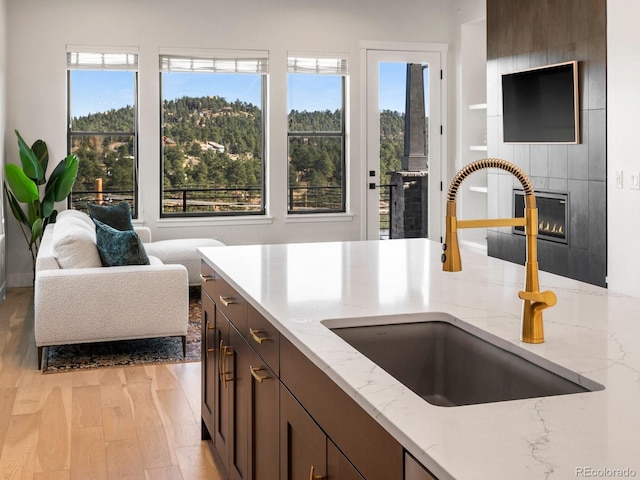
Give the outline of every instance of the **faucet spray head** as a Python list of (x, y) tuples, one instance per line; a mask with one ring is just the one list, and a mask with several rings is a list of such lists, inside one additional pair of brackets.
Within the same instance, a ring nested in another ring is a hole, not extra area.
[(442, 246), (443, 250), (441, 260), (443, 264), (442, 269), (449, 272), (461, 271), (461, 258), (457, 233), (456, 202), (449, 200), (447, 203), (446, 212), (445, 241)]

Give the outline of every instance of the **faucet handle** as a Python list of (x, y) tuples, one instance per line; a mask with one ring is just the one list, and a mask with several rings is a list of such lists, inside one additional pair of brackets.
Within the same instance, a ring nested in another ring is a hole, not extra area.
[(548, 290), (543, 292), (536, 292), (520, 291), (518, 295), (520, 299), (534, 302), (543, 304), (545, 308), (554, 306), (557, 302), (557, 298), (554, 292)]

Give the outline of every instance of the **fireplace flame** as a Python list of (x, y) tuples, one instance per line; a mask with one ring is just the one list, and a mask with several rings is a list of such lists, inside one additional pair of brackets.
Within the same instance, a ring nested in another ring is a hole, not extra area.
[(548, 222), (541, 221), (539, 224), (539, 230), (543, 233), (550, 233), (559, 235), (563, 235), (564, 234), (563, 229), (563, 225), (555, 223), (552, 225)]

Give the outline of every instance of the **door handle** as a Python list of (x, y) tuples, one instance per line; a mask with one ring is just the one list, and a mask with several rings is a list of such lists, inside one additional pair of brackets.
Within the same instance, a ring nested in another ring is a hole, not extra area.
[(232, 297), (225, 297), (221, 295), (220, 294), (219, 298), (222, 304), (226, 307), (227, 307), (232, 304), (236, 303), (233, 299)]
[(393, 184), (377, 184), (373, 182), (372, 182), (368, 184), (368, 188), (371, 190), (375, 190), (376, 188), (389, 187), (390, 189), (395, 187), (395, 185)]
[(309, 480), (322, 480), (324, 477), (321, 475), (316, 475), (314, 474), (315, 470), (315, 468), (312, 464), (310, 468)]
[(255, 367), (250, 366), (250, 372), (253, 377), (260, 383), (261, 383), (265, 380), (271, 378), (268, 376), (263, 376), (258, 374), (258, 372), (265, 370), (263, 368)]
[(205, 344), (206, 356), (208, 359), (210, 353), (215, 351), (215, 349), (209, 347), (209, 330), (214, 330), (214, 327), (211, 326), (207, 318), (205, 330)]
[(254, 330), (250, 327), (249, 331), (254, 341), (258, 343), (258, 344), (262, 344), (265, 341), (270, 339), (266, 337), (261, 337), (257, 335), (264, 332), (263, 331), (258, 329)]

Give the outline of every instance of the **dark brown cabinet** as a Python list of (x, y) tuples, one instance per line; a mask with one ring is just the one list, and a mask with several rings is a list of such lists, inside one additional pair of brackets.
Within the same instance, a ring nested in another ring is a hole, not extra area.
[(272, 371), (258, 354), (250, 349), (249, 378), (250, 382), (248, 410), (249, 426), (250, 463), (251, 479), (256, 480), (279, 480), (279, 387), (280, 383), (276, 374)]
[(203, 292), (201, 296), (202, 311), (201, 342), (202, 359), (201, 372), (202, 379), (201, 386), (201, 395), (202, 439), (205, 440), (213, 439), (213, 435), (215, 431), (215, 425), (214, 420), (216, 412), (215, 403), (217, 382), (214, 380), (217, 374), (215, 346), (217, 337), (215, 327), (215, 305), (209, 296)]
[(351, 480), (365, 480), (354, 467), (285, 387), (281, 384), (280, 403), (280, 463), (282, 480), (310, 479), (317, 480), (328, 479)]
[(229, 331), (229, 344), (228, 348), (223, 347), (223, 353), (226, 357), (226, 361), (221, 361), (222, 374), (224, 386), (227, 390), (228, 399), (230, 407), (228, 412), (231, 429), (231, 442), (229, 452), (229, 472), (231, 480), (246, 480), (250, 478), (249, 471), (249, 457), (250, 453), (249, 434), (249, 411), (251, 376), (249, 371), (250, 359), (249, 346), (235, 328), (225, 317)]
[(229, 324), (216, 308), (214, 314), (216, 318), (216, 339), (215, 356), (216, 366), (213, 378), (209, 377), (215, 384), (214, 415), (214, 431), (213, 440), (217, 451), (224, 464), (224, 468), (229, 472), (229, 462), (231, 449), (232, 423), (232, 397), (234, 388), (233, 377), (233, 363), (229, 357), (233, 357), (229, 333)]
[[(279, 384), (278, 377), (252, 348), (235, 325), (241, 324), (250, 333), (246, 323), (246, 303), (221, 279), (211, 271), (205, 271), (203, 266), (202, 301), (202, 439), (212, 439), (217, 460), (230, 480), (277, 480), (279, 476), (278, 420), (279, 398)], [(265, 343), (267, 339), (264, 329), (254, 328), (253, 333)], [(271, 336), (269, 351), (273, 350), (275, 341)]]
[(224, 479), (235, 480), (327, 480), (421, 480), (434, 478), (409, 455), (395, 439), (290, 342), (280, 335), (276, 328), (207, 265), (203, 262), (202, 277), (202, 439), (211, 440), (212, 449)]
[(280, 463), (282, 480), (315, 479), (326, 479), (326, 437), (324, 433), (288, 391), (281, 385), (280, 406)]
[(332, 441), (328, 440), (327, 447), (327, 479), (354, 480), (365, 480), (349, 461), (338, 449)]

